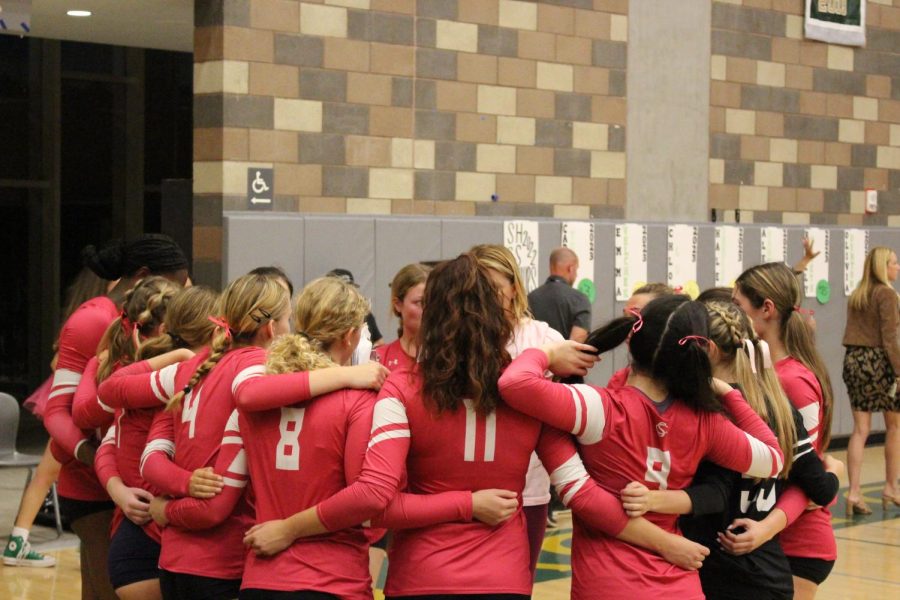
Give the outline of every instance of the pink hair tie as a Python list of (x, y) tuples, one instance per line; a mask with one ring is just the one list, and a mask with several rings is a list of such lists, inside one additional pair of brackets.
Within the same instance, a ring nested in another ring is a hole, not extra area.
[(811, 316), (815, 315), (815, 311), (812, 309), (804, 309), (800, 306), (799, 305), (795, 305), (792, 309), (802, 315)]
[(123, 310), (120, 316), (121, 325), (124, 334), (128, 337), (132, 336), (134, 332), (136, 324), (131, 321), (124, 310)]
[(224, 317), (219, 317), (209, 316), (208, 318), (210, 322), (223, 329), (225, 333), (226, 339), (232, 339), (232, 332), (230, 327)]
[(767, 342), (763, 340), (759, 340), (758, 343), (762, 354), (763, 360), (763, 369), (771, 369), (773, 365), (769, 346)]
[(627, 312), (633, 316), (637, 319), (632, 328), (632, 333), (637, 333), (642, 328), (644, 321), (640, 310), (632, 307), (627, 309)]
[(699, 345), (703, 345), (707, 346), (707, 347), (713, 343), (710, 339), (704, 336), (696, 335), (689, 335), (685, 336), (678, 341), (678, 345), (683, 346), (692, 341), (696, 342)]
[(755, 351), (753, 343), (750, 339), (743, 339), (743, 344), (748, 354), (752, 373), (755, 374), (757, 373)]

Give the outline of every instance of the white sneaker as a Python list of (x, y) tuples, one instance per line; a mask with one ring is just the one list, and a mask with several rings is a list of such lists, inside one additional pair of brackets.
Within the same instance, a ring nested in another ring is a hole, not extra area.
[(56, 565), (56, 559), (32, 550), (30, 544), (20, 536), (10, 536), (3, 553), (3, 564), (9, 566), (18, 566), (44, 568), (48, 567), (52, 567)]

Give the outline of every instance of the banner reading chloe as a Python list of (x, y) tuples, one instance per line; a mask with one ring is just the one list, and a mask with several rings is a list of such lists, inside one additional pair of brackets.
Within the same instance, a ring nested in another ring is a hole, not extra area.
[(866, 0), (805, 0), (805, 34), (807, 38), (833, 43), (856, 46), (864, 46), (866, 42), (865, 18), (866, 14)]

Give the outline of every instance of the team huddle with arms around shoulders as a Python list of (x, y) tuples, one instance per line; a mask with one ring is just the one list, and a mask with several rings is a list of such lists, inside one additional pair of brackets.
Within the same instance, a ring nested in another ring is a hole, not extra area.
[[(661, 286), (640, 290), (623, 315), (574, 340), (532, 317), (515, 259), (503, 246), (483, 245), (431, 267), (416, 263), (400, 269), (391, 285), (391, 312), (399, 319), (398, 340), (374, 349), (371, 361), (357, 365), (372, 306), (351, 279), (330, 275), (310, 281), (294, 296), (290, 279), (277, 268), (261, 268), (233, 280), (220, 295), (202, 286), (187, 287), (186, 260), (179, 261), (174, 243), (153, 238), (153, 247), (123, 246), (110, 278), (120, 280), (110, 295), (91, 299), (74, 312), (61, 331), (59, 360), (45, 417), (61, 465), (60, 491), (82, 522), (82, 576), (99, 599), (108, 589), (125, 599), (271, 598), (373, 598), (369, 549), (386, 537), (389, 563), (383, 592), (387, 598), (530, 598), (551, 488), (572, 513), (572, 599), (715, 598), (812, 598), (834, 563), (836, 550), (827, 507), (836, 495), (843, 464), (826, 455), (833, 401), (830, 379), (800, 312), (800, 285), (788, 266), (772, 263), (749, 268), (730, 290), (714, 290), (697, 301)], [(603, 354), (626, 343), (631, 362), (603, 387), (579, 382)]]

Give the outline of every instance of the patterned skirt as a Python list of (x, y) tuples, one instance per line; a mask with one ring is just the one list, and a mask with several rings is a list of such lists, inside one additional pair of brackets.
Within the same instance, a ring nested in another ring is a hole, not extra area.
[(843, 366), (843, 379), (848, 390), (851, 406), (854, 411), (875, 412), (900, 412), (900, 398), (897, 394), (894, 371), (883, 348), (855, 346), (847, 346)]

